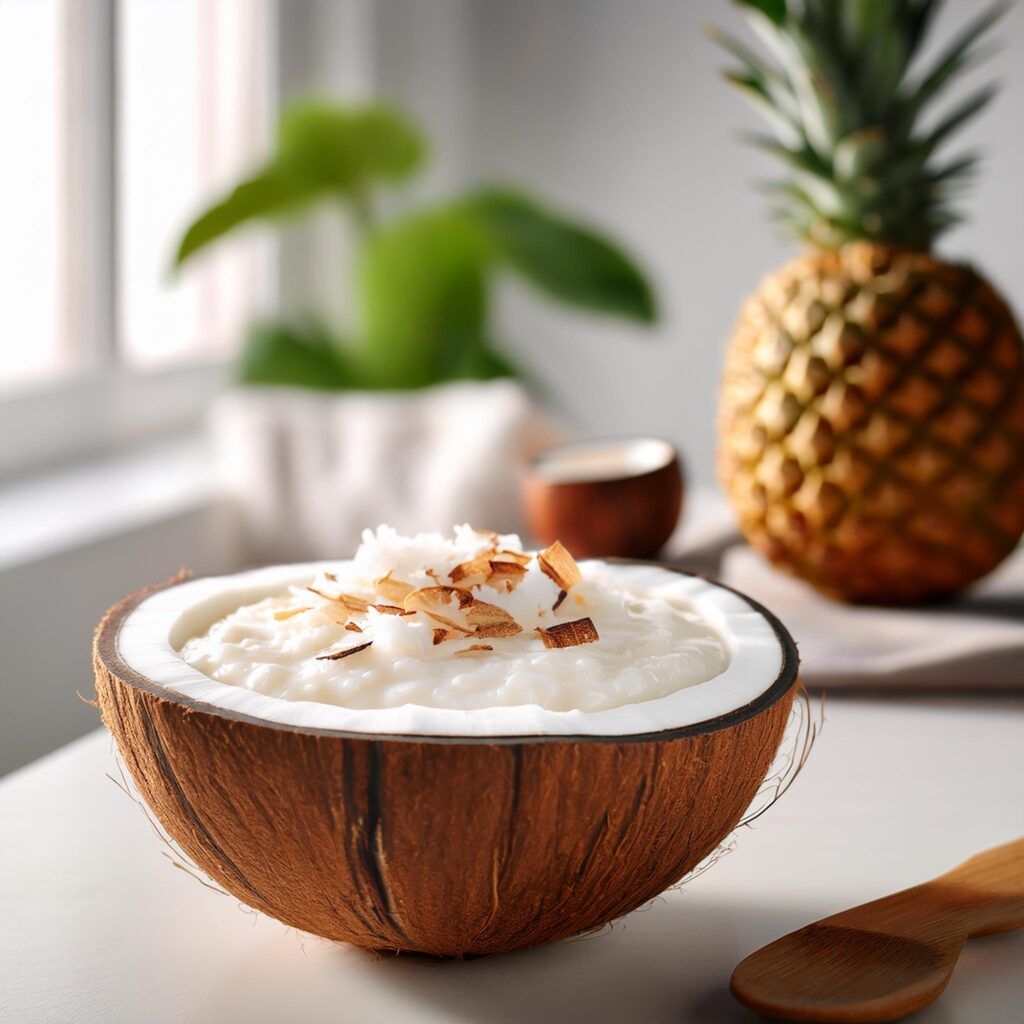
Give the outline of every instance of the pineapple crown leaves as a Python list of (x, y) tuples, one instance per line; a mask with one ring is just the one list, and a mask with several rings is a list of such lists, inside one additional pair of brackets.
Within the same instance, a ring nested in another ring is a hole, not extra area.
[(860, 238), (917, 249), (928, 249), (941, 232), (960, 219), (951, 204), (972, 177), (979, 159), (973, 152), (946, 159), (936, 155), (945, 142), (989, 104), (996, 90), (987, 84), (931, 118), (933, 101), (944, 96), (948, 86), (979, 61), (982, 42), (1010, 4), (1000, 0), (980, 12), (920, 71), (922, 46), (942, 0), (735, 0), (767, 54), (764, 58), (727, 33), (713, 32), (713, 37), (736, 62), (725, 75), (765, 117), (771, 133), (748, 136), (749, 141), (778, 158), (788, 168), (786, 179), (766, 185), (774, 216), (786, 229), (821, 247), (832, 248)]

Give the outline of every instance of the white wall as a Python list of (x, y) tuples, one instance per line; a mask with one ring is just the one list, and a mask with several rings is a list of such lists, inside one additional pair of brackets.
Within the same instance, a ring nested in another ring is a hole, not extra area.
[[(468, 176), (519, 180), (616, 232), (642, 258), (658, 281), (665, 323), (649, 338), (627, 327), (564, 315), (516, 292), (506, 304), (502, 335), (549, 389), (590, 431), (655, 431), (681, 442), (696, 476), (711, 476), (715, 398), (722, 349), (742, 297), (795, 248), (776, 237), (750, 184), (771, 168), (736, 139), (738, 130), (759, 127), (756, 117), (717, 75), (725, 60), (702, 31), (709, 23), (745, 31), (732, 5), (720, 0), (474, 0), (471, 11)], [(945, 251), (981, 262), (1020, 310), (1024, 303), (1024, 173), (1024, 12), (1018, 6), (1005, 20), (991, 73), (1004, 80), (1004, 91), (978, 127), (964, 133), (962, 144), (982, 146), (988, 159), (968, 207), (974, 222), (947, 238)], [(977, 0), (950, 0), (938, 24), (941, 37), (981, 7)], [(408, 7), (408, 0), (389, 0), (389, 6)]]
[(45, 556), (2, 567), (0, 577), (0, 776), (99, 726), (99, 712), (78, 698), (76, 690), (88, 697), (95, 695), (90, 650), (94, 630), (106, 608), (144, 583), (165, 579), (185, 567), (200, 575), (233, 569), (236, 555), (230, 543), (228, 510), (209, 501), (108, 533), (84, 538)]

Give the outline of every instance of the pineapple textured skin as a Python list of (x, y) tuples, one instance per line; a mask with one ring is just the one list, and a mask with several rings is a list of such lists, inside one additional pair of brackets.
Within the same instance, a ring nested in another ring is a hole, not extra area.
[(945, 597), (990, 572), (1014, 547), (1024, 531), (1024, 340), (1010, 310), (995, 289), (969, 266), (946, 263), (929, 254), (862, 241), (833, 250), (810, 250), (768, 277), (744, 307), (727, 355), (719, 416), (719, 476), (748, 540), (774, 563), (832, 597), (858, 602), (900, 604)]

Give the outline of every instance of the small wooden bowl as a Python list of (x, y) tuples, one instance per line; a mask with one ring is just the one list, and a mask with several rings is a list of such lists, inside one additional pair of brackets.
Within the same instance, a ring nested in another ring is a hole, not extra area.
[(547, 449), (529, 462), (522, 487), (527, 524), (536, 538), (546, 544), (560, 539), (577, 557), (585, 558), (614, 556), (646, 559), (656, 556), (676, 528), (682, 508), (684, 485), (680, 459), (674, 446), (669, 442), (652, 436), (574, 442)]

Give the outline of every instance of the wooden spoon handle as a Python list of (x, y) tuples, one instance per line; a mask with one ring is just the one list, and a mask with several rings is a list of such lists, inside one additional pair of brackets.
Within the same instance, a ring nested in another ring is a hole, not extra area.
[(1004, 891), (1024, 893), (1024, 837), (974, 855), (955, 868), (940, 877), (946, 879), (953, 879), (962, 876), (970, 880), (971, 884), (984, 884), (998, 887)]
[(980, 936), (1024, 927), (1024, 838), (975, 855), (952, 870), (924, 886), (940, 900), (948, 912), (954, 915), (968, 937)]
[(962, 942), (969, 938), (1024, 927), (1024, 838), (974, 856), (952, 870), (930, 881), (826, 918), (823, 923), (834, 926), (887, 932), (910, 939), (937, 942)]

